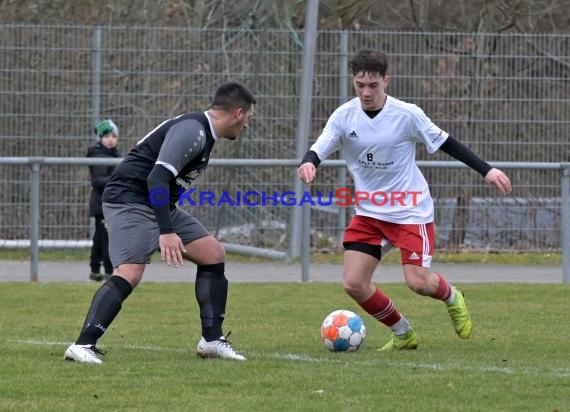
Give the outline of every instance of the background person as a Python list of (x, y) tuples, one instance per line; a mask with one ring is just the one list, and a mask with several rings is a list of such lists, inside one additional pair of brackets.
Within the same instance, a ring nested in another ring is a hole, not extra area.
[[(110, 180), (115, 166), (96, 165), (94, 166), (89, 166), (92, 187), (89, 204), (90, 217), (93, 217), (95, 223), (90, 256), (90, 272), (89, 279), (96, 281), (101, 281), (110, 277), (113, 272), (113, 266), (109, 257), (108, 244), (108, 233), (102, 210), (102, 196), (105, 186)], [(88, 149), (86, 157), (101, 157), (118, 158), (122, 156), (117, 148), (118, 140), (118, 128), (112, 120), (108, 119), (100, 122), (95, 129), (95, 133), (99, 137), (99, 141)], [(104, 274), (100, 274), (101, 264), (104, 268)]]

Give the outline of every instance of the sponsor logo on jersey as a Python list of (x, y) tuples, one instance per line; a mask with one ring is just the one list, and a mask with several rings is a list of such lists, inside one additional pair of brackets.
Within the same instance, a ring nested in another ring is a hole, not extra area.
[(354, 130), (352, 131), (348, 134), (348, 138), (352, 138), (354, 139), (358, 138), (358, 135), (357, 134)]
[(440, 141), (443, 137), (443, 132), (444, 131), (440, 130), (438, 135), (430, 142), (433, 144), (435, 144)]
[(393, 165), (394, 165), (394, 161), (388, 161), (384, 162), (371, 160), (374, 159), (370, 153), (367, 157), (367, 160), (361, 159), (358, 160), (360, 166), (364, 168), (371, 169), (385, 170), (392, 169)]

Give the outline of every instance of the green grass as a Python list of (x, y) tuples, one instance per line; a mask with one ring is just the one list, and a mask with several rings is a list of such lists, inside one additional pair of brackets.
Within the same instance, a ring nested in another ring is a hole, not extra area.
[(84, 365), (62, 361), (66, 345), (75, 338), (97, 285), (88, 283), (74, 284), (52, 283), (48, 284), (2, 283), (0, 309), (0, 411), (11, 411), (326, 411), (570, 411), (570, 330), (568, 326), (568, 287), (561, 285), (463, 284), (475, 323), (474, 340), (463, 341), (456, 337), (443, 304), (414, 294), (402, 285), (387, 285), (385, 289), (413, 324), (420, 338), (418, 351), (399, 353), (380, 353), (375, 350), (389, 338), (388, 330), (369, 316), (364, 316), (368, 332), (367, 341), (357, 353), (329, 353), (319, 341), (319, 326), (325, 315), (334, 309), (345, 308), (364, 314), (344, 293), (338, 283), (231, 284), (225, 330), (232, 330), (233, 345), (249, 358), (247, 362), (198, 359), (194, 353), (199, 336), (198, 312), (192, 283), (180, 284), (143, 283), (123, 305), (123, 310), (98, 344), (107, 352), (102, 366)]
[[(445, 263), (466, 264), (483, 263), (496, 264), (519, 265), (560, 265), (562, 261), (562, 257), (561, 253), (517, 253), (512, 252), (496, 253), (474, 252), (435, 252), (433, 259), (433, 263)], [(342, 264), (343, 258), (342, 253), (336, 253), (332, 254), (313, 254), (311, 258), (313, 263), (333, 263)], [(400, 254), (398, 250), (393, 250), (381, 259), (383, 263), (400, 263)]]
[[(453, 253), (449, 252), (436, 252), (433, 263), (478, 263), (524, 265), (560, 265), (562, 261), (562, 253), (550, 253), (546, 252), (540, 253), (506, 253), (462, 252)], [(40, 261), (89, 261), (89, 249), (80, 249), (40, 249), (39, 254)], [(30, 254), (28, 249), (0, 249), (0, 260), (30, 260)], [(334, 253), (312, 253), (311, 258), (312, 263), (325, 263), (342, 264), (343, 257), (341, 252)], [(250, 263), (271, 262), (279, 264), (284, 261), (274, 261), (263, 258), (231, 254), (227, 257), (229, 261)], [(392, 251), (382, 258), (384, 263), (400, 263), (400, 255), (398, 251)], [(154, 255), (153, 260), (159, 260), (158, 255)]]
[[(89, 261), (90, 250), (85, 248), (54, 249), (50, 248), (39, 248), (39, 261)], [(30, 259), (30, 249), (22, 249), (0, 248), (0, 260), (19, 260), (24, 261)]]

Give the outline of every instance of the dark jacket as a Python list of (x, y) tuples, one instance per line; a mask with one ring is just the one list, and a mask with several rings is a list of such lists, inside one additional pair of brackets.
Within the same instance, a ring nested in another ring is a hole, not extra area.
[[(102, 216), (102, 194), (106, 184), (108, 183), (116, 166), (112, 165), (106, 166), (98, 165), (96, 166), (89, 166), (91, 178), (91, 184), (92, 188), (89, 206), (90, 212), (90, 216)], [(109, 149), (105, 147), (99, 142), (88, 149), (87, 157), (108, 157), (119, 158), (121, 155), (117, 148)]]

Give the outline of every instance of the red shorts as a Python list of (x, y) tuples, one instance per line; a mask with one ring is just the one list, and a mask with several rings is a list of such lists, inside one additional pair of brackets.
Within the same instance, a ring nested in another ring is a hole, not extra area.
[(434, 227), (433, 222), (425, 224), (400, 224), (383, 221), (369, 217), (356, 215), (352, 218), (350, 223), (345, 232), (343, 242), (351, 242), (364, 243), (376, 246), (383, 246), (389, 243), (400, 249), (402, 264), (409, 264), (424, 267), (430, 267), (433, 252), (435, 245)]

